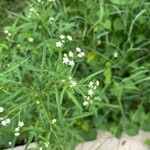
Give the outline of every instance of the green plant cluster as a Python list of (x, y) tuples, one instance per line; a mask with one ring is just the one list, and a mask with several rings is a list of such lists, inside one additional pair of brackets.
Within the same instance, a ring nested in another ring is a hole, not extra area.
[[(3, 30), (3, 37), (0, 43), (0, 107), (5, 109), (0, 114), (0, 148), (12, 147), (16, 145), (24, 144), (28, 145), (35, 140), (39, 143), (39, 148), (57, 150), (72, 150), (76, 143), (94, 139), (98, 130), (108, 130), (118, 137), (124, 132), (130, 135), (137, 135), (139, 130), (150, 131), (150, 39), (150, 2), (147, 0), (28, 0), (25, 6), (21, 13), (7, 12), (16, 19), (10, 24), (5, 23)], [(75, 60), (75, 65), (69, 66), (63, 63), (63, 56), (71, 51), (75, 55), (77, 46), (81, 48), (85, 54), (85, 58), (79, 58)], [(14, 134), (19, 121), (24, 122), (24, 126), (19, 129), (19, 137)], [(5, 126), (3, 121), (10, 118), (11, 122)], [(90, 101), (85, 101), (88, 94), (91, 96)], [(65, 35), (65, 40), (60, 39), (60, 35)], [(97, 82), (97, 87), (90, 84)]]

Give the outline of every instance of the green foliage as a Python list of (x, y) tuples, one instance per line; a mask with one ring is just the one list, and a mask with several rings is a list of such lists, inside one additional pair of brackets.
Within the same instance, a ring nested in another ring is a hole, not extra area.
[[(76, 0), (72, 1), (68, 0), (59, 0), (53, 1), (45, 0), (33, 0), (21, 3), (21, 1), (0, 1), (1, 13), (5, 12), (1, 20), (9, 15), (13, 18), (10, 20), (0, 21), (1, 26), (0, 31), (2, 36), (0, 39), (0, 106), (1, 110), (0, 115), (0, 149), (10, 147), (9, 142), (12, 142), (12, 147), (16, 145), (25, 144), (29, 145), (32, 141), (37, 141), (40, 148), (58, 150), (71, 150), (76, 143), (86, 140), (91, 140), (96, 138), (96, 131), (102, 129), (111, 131), (114, 135), (119, 137), (123, 131), (132, 136), (137, 134), (140, 129), (150, 132), (150, 71), (149, 54), (150, 46), (149, 36), (150, 26), (150, 12), (149, 7), (150, 3), (146, 0), (98, 0)], [(20, 138), (14, 135), (15, 131), (18, 126), (18, 122), (24, 122), (24, 126), (19, 128)], [(71, 66), (65, 65), (66, 55), (76, 64)], [(11, 123), (5, 126), (3, 121), (9, 118), (11, 119)], [(85, 53), (85, 57), (81, 57), (79, 50)], [(60, 35), (65, 35), (65, 44)], [(18, 7), (23, 9), (17, 14)], [(6, 11), (13, 5), (12, 10)], [(72, 53), (74, 58), (67, 55)], [(76, 50), (77, 46), (82, 49)], [(2, 7), (6, 6), (6, 10)]]

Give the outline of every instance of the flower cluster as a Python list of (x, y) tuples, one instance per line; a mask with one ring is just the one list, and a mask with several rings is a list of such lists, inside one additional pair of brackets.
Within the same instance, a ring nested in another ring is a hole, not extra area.
[(35, 13), (38, 17), (39, 15), (37, 11), (36, 11), (34, 7), (32, 7), (29, 9), (29, 13), (27, 17), (30, 19), (32, 16), (33, 15), (35, 15)]
[(75, 63), (74, 60), (74, 56), (73, 52), (69, 51), (69, 53), (67, 55), (66, 52), (63, 56), (63, 64), (68, 65), (72, 67), (74, 67)]
[(53, 120), (52, 118), (52, 124), (55, 124), (57, 121), (58, 120), (54, 118)]
[(8, 118), (4, 119), (2, 116), (0, 119), (2, 127), (3, 126), (8, 126), (6, 125), (10, 124), (11, 120)]
[(70, 50), (68, 54), (64, 53), (62, 61), (63, 64), (68, 65), (72, 67), (74, 67), (75, 63), (74, 59), (75, 61), (75, 58), (83, 58), (85, 55), (86, 54), (82, 51), (81, 50), (78, 46), (76, 49), (77, 54), (76, 52), (75, 54), (71, 51)]
[(89, 82), (88, 87), (89, 88), (88, 91), (87, 96), (85, 96), (85, 101), (83, 102), (83, 106), (86, 106), (90, 104), (88, 103), (92, 103), (91, 98), (92, 100), (95, 94), (95, 91), (99, 85), (99, 81), (97, 80), (95, 83), (92, 81)]
[(76, 55), (80, 58), (83, 58), (85, 55), (84, 51), (83, 53), (81, 49), (82, 48), (77, 47), (76, 50), (78, 54)]
[(5, 29), (4, 32), (6, 35), (6, 39), (8, 39), (9, 40), (12, 34), (11, 33), (8, 29)]
[(78, 83), (74, 80), (73, 79), (70, 75), (69, 78), (70, 87), (75, 87), (77, 84)]
[(18, 127), (15, 128), (15, 133), (14, 134), (15, 136), (19, 136), (20, 135), (20, 131), (19, 133), (21, 127), (25, 126), (24, 125), (24, 123), (22, 122), (18, 122)]
[(64, 36), (66, 35), (61, 35), (59, 36), (60, 40), (56, 42), (56, 47), (61, 48), (66, 41), (65, 42), (66, 38), (68, 41), (73, 41), (73, 39), (70, 35)]
[(28, 40), (28, 42), (33, 43), (34, 39), (31, 37), (29, 37)]
[(3, 113), (5, 109), (1, 106), (0, 107), (0, 113)]
[[(4, 126), (8, 126), (6, 125), (10, 124), (11, 120), (8, 118), (6, 118), (0, 117), (1, 125)], [(0, 106), (0, 113), (3, 113), (5, 111), (4, 107)]]

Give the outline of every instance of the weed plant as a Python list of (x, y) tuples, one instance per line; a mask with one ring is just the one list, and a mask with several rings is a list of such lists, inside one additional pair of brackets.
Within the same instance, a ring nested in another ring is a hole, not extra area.
[(79, 142), (95, 139), (97, 130), (108, 130), (118, 137), (124, 132), (130, 135), (137, 135), (139, 130), (150, 131), (150, 62), (149, 64), (150, 56), (150, 2), (147, 0), (29, 0), (20, 14), (8, 10), (8, 14), (14, 18), (13, 24), (5, 24), (3, 31), (3, 40), (0, 41), (0, 149), (11, 147), (22, 144), (26, 144), (26, 148), (31, 142), (35, 141), (39, 144), (37, 149), (70, 150)]

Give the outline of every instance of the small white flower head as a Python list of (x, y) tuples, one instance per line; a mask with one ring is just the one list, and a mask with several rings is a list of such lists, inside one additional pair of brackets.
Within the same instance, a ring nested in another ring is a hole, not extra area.
[(19, 132), (15, 132), (14, 134), (16, 137), (20, 136), (20, 133)]
[(65, 80), (64, 79), (61, 80), (64, 84)]
[(30, 12), (34, 12), (35, 10), (32, 6), (29, 10)]
[(1, 125), (4, 126), (8, 125), (7, 124), (7, 122), (8, 121), (5, 120), (1, 121)]
[(65, 43), (65, 40), (62, 40), (62, 43)]
[(45, 142), (44, 144), (46, 148), (47, 147), (48, 149), (49, 145), (49, 142)]
[(16, 129), (15, 127), (15, 132), (17, 132), (21, 129), (18, 127)]
[(56, 47), (60, 47), (60, 49), (63, 45), (64, 44), (60, 41), (56, 42)]
[(41, 0), (36, 0), (40, 3), (41, 3)]
[(99, 86), (99, 82), (100, 81), (96, 80), (96, 86)]
[(74, 67), (75, 63), (72, 59), (71, 61), (70, 59), (69, 64), (71, 67)]
[(77, 84), (77, 82), (72, 80), (70, 82), (70, 87), (75, 87)]
[(31, 17), (31, 15), (26, 16), (30, 19)]
[(63, 57), (63, 64), (67, 64), (66, 65), (68, 64), (70, 60), (69, 61), (68, 57)]
[(0, 107), (0, 113), (3, 113), (4, 112), (4, 108), (2, 107)]
[(10, 142), (9, 140), (8, 145), (10, 145), (11, 147), (12, 143), (11, 140)]
[(1, 125), (3, 126), (7, 126), (5, 125), (10, 124), (11, 120), (8, 118), (6, 119), (2, 121), (1, 120)]
[(31, 37), (29, 37), (28, 40), (30, 43), (33, 43), (34, 39)]
[(0, 121), (4, 120), (4, 118), (2, 117), (0, 117)]
[(11, 33), (8, 33), (9, 38), (11, 35)]
[(69, 35), (67, 35), (67, 39), (70, 41), (73, 41), (73, 38)]
[(21, 44), (18, 44), (17, 47), (20, 48), (21, 46)]
[(11, 121), (8, 117), (6, 120), (7, 124), (10, 124)]
[(118, 57), (118, 52), (114, 52), (113, 57), (116, 58)]
[(49, 17), (49, 22), (50, 22), (54, 21), (54, 17)]
[(90, 100), (90, 96), (87, 96), (86, 99), (88, 102)]
[(93, 89), (89, 89), (88, 92), (88, 94), (91, 98), (94, 94), (94, 93)]
[(69, 55), (68, 53), (69, 57), (73, 58), (71, 57), (74, 57), (74, 55), (72, 51), (69, 51)]
[(89, 88), (93, 88), (93, 84), (94, 85), (93, 81), (90, 81), (88, 85)]
[(22, 122), (18, 122), (18, 127), (23, 127), (24, 125), (24, 123)]
[(58, 121), (55, 119), (54, 119), (52, 120), (52, 124), (54, 124)]
[(8, 34), (9, 32), (6, 28), (4, 31), (5, 34)]
[(89, 105), (89, 102), (88, 101), (84, 101), (83, 104), (83, 106), (85, 106)]
[(77, 52), (81, 52), (81, 50), (78, 46), (76, 49)]
[(40, 103), (40, 101), (36, 101), (37, 105), (41, 104)]
[(60, 35), (60, 39), (63, 40), (65, 39), (65, 35)]

